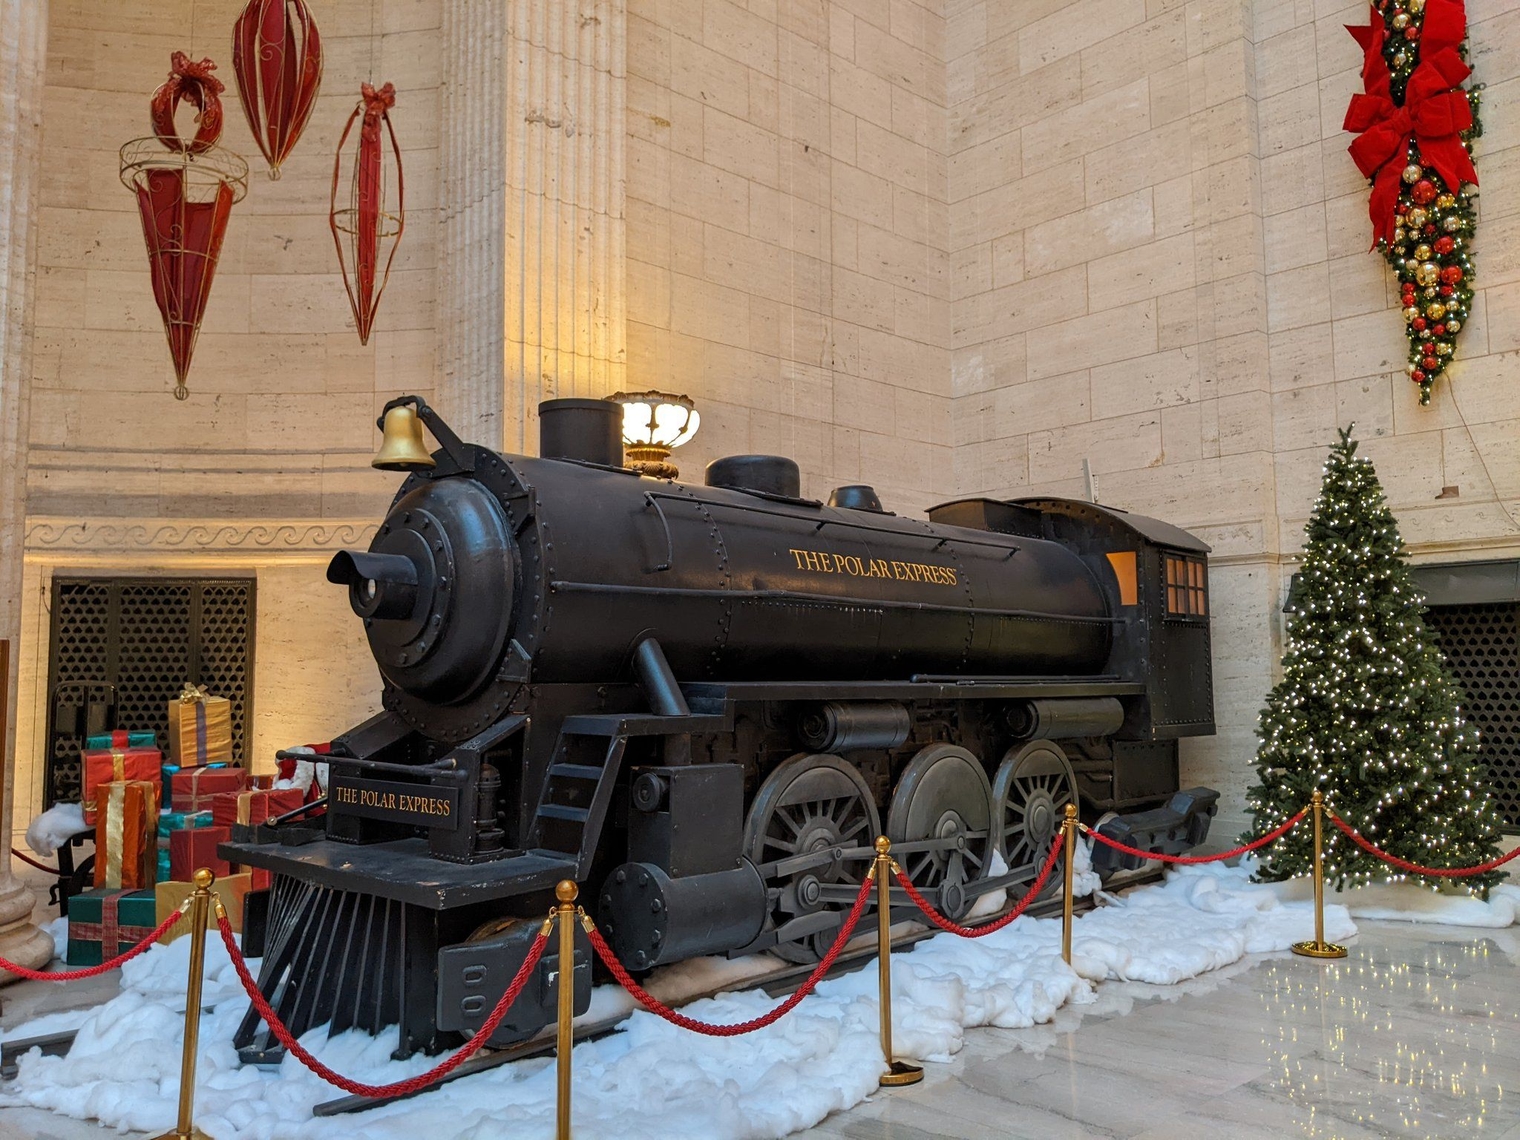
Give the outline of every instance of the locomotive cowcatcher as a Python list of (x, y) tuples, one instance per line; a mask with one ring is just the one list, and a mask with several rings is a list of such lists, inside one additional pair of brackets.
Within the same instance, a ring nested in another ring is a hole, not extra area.
[[(1065, 803), (1076, 802), (1086, 823), (1146, 850), (1178, 853), (1205, 838), (1218, 794), (1204, 787), (1179, 790), (1178, 739), (1213, 732), (1206, 546), (1177, 526), (1083, 501), (1058, 498), (962, 499), (931, 508), (925, 521), (887, 511), (866, 485), (837, 488), (825, 502), (802, 496), (797, 464), (772, 456), (734, 456), (709, 465), (704, 486), (649, 478), (622, 467), (620, 406), (601, 400), (555, 400), (540, 406), (541, 457), (506, 455), (462, 441), (416, 396), (388, 403), (381, 421), (388, 439), (376, 464), (411, 470), (367, 551), (342, 551), (330, 561), (328, 580), (345, 587), (381, 672), (384, 711), (336, 737), (331, 751), (325, 815), (293, 815), (237, 830), (223, 857), (273, 872), (272, 888), (249, 898), (246, 952), (263, 956), (260, 985), (295, 1033), (400, 1025), (399, 1056), (460, 1043), (485, 1020), (531, 944), (562, 878), (579, 884), (622, 962), (637, 972), (698, 955), (769, 953), (803, 964), (827, 950), (884, 833), (913, 881), (950, 917), (965, 917), (981, 895), (1023, 892), (1044, 861)], [(491, 1041), (502, 1045), (527, 1038), (554, 1019), (552, 951)], [(252, 1011), (235, 1038), (244, 1061), (268, 1063), (283, 1055)], [(582, 943), (572, 967), (579, 1013), (589, 1002), (591, 957)], [(387, 465), (394, 435), (410, 426), (415, 445)], [(421, 444), (421, 424), (440, 445), (431, 457)]]

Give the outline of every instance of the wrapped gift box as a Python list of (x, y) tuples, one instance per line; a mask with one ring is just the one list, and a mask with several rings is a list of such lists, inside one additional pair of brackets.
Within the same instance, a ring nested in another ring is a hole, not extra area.
[(296, 810), (305, 802), (303, 789), (296, 788), (275, 790), (258, 788), (231, 794), (224, 794), (214, 797), (212, 803), (213, 825), (219, 827), (241, 824), (262, 824), (272, 817)]
[(248, 773), (240, 767), (212, 766), (181, 768), (172, 764), (164, 767), (174, 769), (170, 778), (171, 799), (168, 807), (175, 813), (195, 813), (212, 809), (214, 795), (239, 792), (247, 787)]
[(160, 839), (156, 845), (156, 855), (157, 861), (156, 866), (155, 883), (160, 883), (168, 881), (172, 878), (171, 867), (170, 849), (166, 840)]
[[(166, 934), (163, 941), (168, 942), (190, 932), (190, 909), (188, 901), (195, 889), (192, 881), (169, 881), (157, 884), (153, 896), (155, 902), (154, 925), (165, 920), (180, 906), (184, 904), (184, 915)], [(217, 878), (212, 888), (221, 898), (234, 931), (241, 934), (243, 927), (244, 898), (251, 888), (250, 874), (242, 873)], [(214, 906), (208, 920), (209, 937), (216, 937), (216, 922)]]
[[(164, 763), (161, 767), (163, 794), (162, 799), (163, 804), (170, 804), (172, 797), (172, 783), (174, 775), (182, 771), (188, 771), (193, 769), (183, 768), (176, 764)], [(211, 769), (224, 769), (230, 766), (225, 762), (218, 762), (203, 766), (196, 766)]]
[(107, 782), (96, 789), (94, 882), (96, 887), (116, 890), (150, 888), (156, 880), (157, 860), (156, 830), (159, 783), (155, 780)]
[(109, 748), (87, 750), (82, 754), (83, 774), (83, 792), (81, 801), (86, 824), (94, 824), (97, 800), (96, 793), (100, 786), (112, 782), (151, 781), (157, 784), (160, 778), (162, 755), (156, 747)]
[(167, 840), (174, 831), (189, 828), (211, 827), (213, 822), (211, 809), (208, 807), (204, 810), (194, 813), (167, 811), (161, 813), (158, 820), (157, 833), (160, 839)]
[(196, 870), (207, 867), (220, 878), (230, 874), (230, 865), (216, 855), (217, 844), (229, 841), (231, 837), (230, 827), (209, 827), (174, 831), (169, 837), (170, 867), (169, 880), (191, 882)]
[(210, 696), (203, 688), (186, 684), (181, 696), (168, 704), (170, 757), (173, 763), (181, 767), (205, 766), (217, 762), (231, 763), (232, 757), (231, 705), (227, 698)]
[(157, 733), (151, 731), (131, 732), (124, 730), (114, 730), (107, 734), (87, 736), (84, 747), (91, 750), (98, 750), (158, 747)]
[(68, 965), (80, 967), (94, 966), (131, 948), (150, 934), (157, 925), (155, 891), (89, 890), (69, 898), (68, 931), (66, 961)]

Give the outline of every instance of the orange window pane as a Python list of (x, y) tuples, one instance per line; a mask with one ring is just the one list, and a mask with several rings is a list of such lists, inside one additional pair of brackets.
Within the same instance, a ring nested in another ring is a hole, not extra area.
[(1138, 604), (1137, 564), (1137, 552), (1133, 551), (1110, 552), (1106, 556), (1115, 574), (1119, 589), (1121, 605), (1129, 606)]

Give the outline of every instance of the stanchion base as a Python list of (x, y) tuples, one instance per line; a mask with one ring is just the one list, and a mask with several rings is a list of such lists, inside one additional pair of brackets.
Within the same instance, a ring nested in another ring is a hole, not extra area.
[(187, 1132), (182, 1132), (176, 1129), (165, 1133), (153, 1138), (153, 1140), (212, 1140), (209, 1136), (198, 1128), (193, 1127)]
[(1348, 953), (1346, 947), (1335, 944), (1309, 941), (1292, 944), (1291, 949), (1294, 954), (1317, 959), (1334, 959), (1345, 958)]
[(921, 1067), (916, 1066), (899, 1061), (891, 1061), (888, 1071), (880, 1076), (878, 1084), (882, 1087), (896, 1087), (910, 1085), (920, 1082), (923, 1077), (923, 1071)]

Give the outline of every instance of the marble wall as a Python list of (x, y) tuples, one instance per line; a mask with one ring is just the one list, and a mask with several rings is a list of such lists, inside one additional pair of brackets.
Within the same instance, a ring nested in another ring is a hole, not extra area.
[(775, 452), (798, 458), (807, 494), (824, 496), (839, 483), (872, 482), (890, 509), (913, 512), (952, 493), (955, 480), (950, 435), (948, 222), (943, 10), (939, 0), (630, 0), (628, 16), (628, 383), (687, 392), (699, 401), (705, 427), (678, 458), (690, 478), (712, 457), (739, 452)]
[(1177, 522), (1211, 542), (1218, 737), (1185, 746), (1186, 777), (1224, 789), (1226, 826), (1238, 820), (1254, 747), (1254, 721), (1280, 654), (1281, 602), (1334, 428), (1355, 421), (1417, 559), (1512, 555), (1520, 546), (1516, 350), (1515, 170), (1520, 168), (1516, 34), (1520, 12), (1513, 0), (1470, 3), (1472, 57), (1490, 111), (1477, 159), (1484, 182), (1476, 258), (1480, 296), (1451, 370), (1427, 409), (1403, 373), (1405, 346), (1393, 275), (1367, 248), (1366, 186), (1346, 154), (1341, 118), (1358, 76), (1359, 53), (1342, 25), (1366, 21), (1366, 5), (1278, 0), (1029, 0), (952, 0), (948, 10), (954, 422), (959, 490), (1086, 495), (1085, 459), (1099, 500)]
[[(1238, 818), (1258, 708), (1281, 650), (1279, 605), (1334, 426), (1356, 419), (1418, 558), (1498, 556), (1520, 552), (1520, 470), (1511, 374), (1520, 362), (1520, 259), (1514, 256), (1520, 0), (1472, 0), (1473, 64), (1488, 87), (1477, 309), (1453, 369), (1426, 410), (1402, 376), (1403, 338), (1387, 269), (1366, 251), (1365, 193), (1338, 126), (1355, 78), (1357, 5), (1291, 0), (646, 0), (321, 0), (328, 63), (321, 104), (280, 183), (255, 164), (248, 199), (236, 208), (184, 403), (177, 403), (132, 199), (117, 181), (117, 147), (146, 130), (146, 101), (176, 47), (223, 60), (240, 0), (50, 1), (40, 171), (30, 417), (16, 820), (24, 822), (40, 794), (47, 586), (54, 572), (247, 573), (260, 579), (255, 745), (261, 751), (355, 721), (374, 705), (374, 669), (319, 565), (333, 547), (365, 539), (396, 483), (368, 467), (378, 406), (401, 390), (429, 396), (472, 437), (532, 449), (532, 405), (540, 396), (651, 387), (687, 392), (703, 410), (704, 429), (677, 458), (690, 479), (717, 454), (778, 451), (798, 458), (810, 495), (856, 480), (876, 484), (889, 508), (908, 513), (961, 492), (1082, 494), (1189, 526), (1212, 544), (1218, 737), (1187, 745), (1188, 777), (1221, 787)], [(408, 227), (370, 347), (358, 345), (326, 229), (332, 150), (361, 78), (394, 80), (408, 191)], [(225, 145), (257, 156), (230, 91)], [(313, 671), (303, 643), (328, 646), (335, 665)]]

